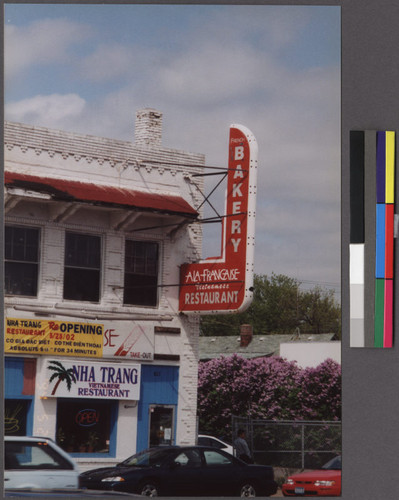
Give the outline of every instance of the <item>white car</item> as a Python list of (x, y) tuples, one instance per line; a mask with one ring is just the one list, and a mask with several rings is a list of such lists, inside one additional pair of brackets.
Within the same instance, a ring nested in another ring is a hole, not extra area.
[(78, 466), (67, 453), (60, 448), (55, 442), (48, 438), (20, 436), (4, 436), (4, 489), (29, 488), (77, 488), (79, 484), (79, 471)]
[(201, 434), (199, 434), (197, 439), (198, 445), (204, 446), (208, 446), (216, 448), (221, 449), (224, 451), (233, 455), (233, 446), (213, 436)]

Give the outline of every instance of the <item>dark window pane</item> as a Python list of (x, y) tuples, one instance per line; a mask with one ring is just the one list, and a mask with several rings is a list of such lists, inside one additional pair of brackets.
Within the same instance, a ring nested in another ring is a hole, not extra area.
[(5, 226), (5, 258), (8, 260), (34, 262), (38, 262), (39, 250), (39, 230), (34, 228), (28, 228), (9, 226)]
[(38, 270), (37, 264), (30, 264), (7, 262), (5, 264), (5, 294), (36, 296), (37, 292)]
[(65, 259), (64, 282), (64, 299), (83, 301), (91, 301), (98, 302), (100, 293), (100, 277), (101, 255), (101, 239), (99, 236), (87, 235), (80, 233), (69, 233), (67, 232), (65, 236)]
[(32, 244), (28, 243), (25, 247), (25, 258), (24, 260), (32, 262), (37, 262), (38, 260), (38, 244), (36, 243)]
[(138, 274), (157, 275), (158, 261), (158, 244), (156, 243), (148, 242), (126, 241), (125, 262), (125, 268), (126, 272), (130, 272)]
[(8, 224), (5, 228), (5, 294), (33, 296), (37, 295), (38, 272), (39, 250), (39, 229), (34, 228), (10, 226)]
[(124, 304), (156, 306), (157, 302), (157, 278), (155, 277), (130, 274), (125, 274), (124, 293)]
[(158, 264), (158, 244), (153, 242), (133, 241), (128, 240), (125, 246), (125, 270), (124, 293), (124, 304), (136, 305), (153, 306), (157, 306)]
[(87, 235), (76, 233), (66, 233), (65, 254), (65, 266), (81, 267), (99, 269), (101, 261), (101, 238), (97, 236)]
[(64, 299), (82, 301), (88, 301), (99, 302), (100, 272), (95, 270), (76, 268), (65, 268), (64, 277), (64, 291), (63, 295)]
[(16, 229), (13, 234), (12, 245), (12, 255), (10, 258), (14, 260), (22, 261), (26, 260), (25, 257), (25, 240), (23, 230), (17, 229)]

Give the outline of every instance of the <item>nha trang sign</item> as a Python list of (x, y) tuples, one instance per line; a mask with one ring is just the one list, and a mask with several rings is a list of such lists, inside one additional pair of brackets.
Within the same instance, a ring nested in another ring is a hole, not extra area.
[(43, 394), (47, 397), (80, 398), (102, 398), (124, 400), (139, 400), (140, 396), (140, 380), (141, 368), (140, 364), (114, 363), (80, 361), (76, 361), (61, 359), (48, 359), (44, 365), (43, 374), (45, 393)]

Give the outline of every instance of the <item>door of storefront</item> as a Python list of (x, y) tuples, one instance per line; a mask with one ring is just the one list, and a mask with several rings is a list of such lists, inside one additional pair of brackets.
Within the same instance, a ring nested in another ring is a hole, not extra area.
[(174, 366), (142, 365), (140, 399), (138, 409), (137, 448), (137, 452), (147, 448), (151, 445), (165, 444), (174, 444), (176, 432), (176, 413), (178, 398), (178, 390), (179, 368)]
[(174, 416), (174, 406), (164, 405), (150, 405), (149, 412), (149, 447), (161, 445), (172, 445), (174, 440), (173, 432), (175, 419)]

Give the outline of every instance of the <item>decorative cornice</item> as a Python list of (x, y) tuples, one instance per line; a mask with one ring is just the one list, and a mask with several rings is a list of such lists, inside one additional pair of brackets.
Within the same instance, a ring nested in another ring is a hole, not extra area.
[(59, 154), (65, 160), (72, 156), (77, 161), (84, 159), (89, 163), (96, 161), (101, 165), (107, 162), (113, 165), (124, 162), (136, 170), (140, 170), (143, 166), (147, 169), (157, 170), (162, 174), (168, 170), (173, 177), (178, 172), (186, 172), (188, 167), (193, 168), (199, 172), (204, 164), (205, 156), (200, 153), (194, 153), (162, 147), (156, 148), (141, 148), (130, 142), (55, 130), (17, 123), (5, 122), (4, 129), (5, 146), (7, 151), (11, 151), (17, 146), (23, 154), (33, 150), (37, 156), (45, 152), (52, 158)]

